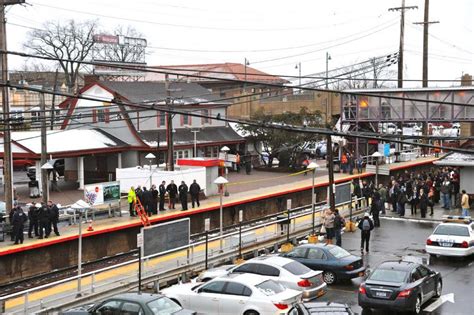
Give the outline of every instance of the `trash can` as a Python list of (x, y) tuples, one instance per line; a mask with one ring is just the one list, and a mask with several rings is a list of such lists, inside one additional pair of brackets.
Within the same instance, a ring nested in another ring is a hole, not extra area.
[(28, 183), (29, 189), (29, 196), (30, 198), (34, 198), (39, 197), (39, 185), (37, 180), (32, 180)]

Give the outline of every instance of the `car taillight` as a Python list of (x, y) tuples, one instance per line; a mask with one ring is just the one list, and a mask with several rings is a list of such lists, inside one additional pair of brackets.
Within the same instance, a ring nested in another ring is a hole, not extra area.
[(364, 285), (360, 285), (359, 289), (359, 293), (362, 294), (366, 295), (364, 294), (366, 294), (366, 289)]
[(303, 287), (311, 287), (312, 283), (307, 279), (304, 279), (298, 282), (297, 283), (298, 286)]
[(411, 289), (406, 289), (408, 290), (404, 290), (399, 293), (397, 297), (398, 298), (405, 298), (409, 297), (411, 293)]
[(468, 242), (467, 241), (463, 241), (461, 245), (461, 248), (468, 248), (469, 246)]
[(428, 238), (426, 241), (426, 245), (432, 245), (432, 243), (431, 239)]
[(283, 310), (287, 309), (288, 307), (288, 305), (286, 304), (278, 303), (274, 303), (274, 304), (278, 309)]
[(354, 266), (352, 265), (347, 265), (343, 267), (347, 270), (353, 270), (354, 268)]

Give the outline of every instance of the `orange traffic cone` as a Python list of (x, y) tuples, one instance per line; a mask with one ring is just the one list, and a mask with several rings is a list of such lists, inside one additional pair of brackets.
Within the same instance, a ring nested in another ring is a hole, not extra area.
[(93, 227), (92, 226), (92, 220), (91, 222), (90, 220), (89, 225), (87, 229), (87, 231), (94, 231)]

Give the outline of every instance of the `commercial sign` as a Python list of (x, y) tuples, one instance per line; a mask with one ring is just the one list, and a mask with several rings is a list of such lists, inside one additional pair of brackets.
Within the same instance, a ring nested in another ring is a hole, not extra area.
[(120, 200), (120, 184), (119, 180), (114, 182), (108, 182), (85, 185), (84, 190), (84, 199), (90, 206), (94, 206), (111, 203), (112, 202), (116, 202)]

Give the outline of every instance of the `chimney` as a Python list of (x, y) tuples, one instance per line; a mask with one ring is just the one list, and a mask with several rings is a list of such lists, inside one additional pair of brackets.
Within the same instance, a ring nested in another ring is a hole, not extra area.
[(99, 81), (99, 76), (92, 74), (88, 75), (85, 75), (84, 78), (84, 84), (85, 86)]
[(472, 75), (470, 75), (467, 73), (465, 74), (463, 74), (461, 78), (461, 86), (472, 86)]

